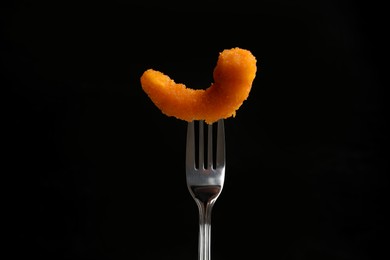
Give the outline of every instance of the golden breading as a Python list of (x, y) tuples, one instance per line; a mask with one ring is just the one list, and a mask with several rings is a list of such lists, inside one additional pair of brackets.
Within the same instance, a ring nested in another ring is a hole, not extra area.
[(256, 59), (250, 51), (236, 47), (234, 48), (222, 51), (219, 55), (217, 63), (213, 73), (214, 81), (208, 89), (195, 89), (187, 88), (184, 84), (176, 83), (166, 75), (158, 71), (151, 69), (146, 70), (141, 77), (141, 84), (143, 89), (155, 105), (166, 115), (190, 122), (194, 120), (203, 120), (207, 123), (210, 124), (220, 119), (225, 119), (229, 117), (235, 116), (236, 112), (242, 104), (248, 97), (257, 71)]

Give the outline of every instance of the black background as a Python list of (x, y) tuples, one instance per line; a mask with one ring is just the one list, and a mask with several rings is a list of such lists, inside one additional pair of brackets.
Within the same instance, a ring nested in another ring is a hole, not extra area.
[(388, 255), (387, 209), (388, 170), (387, 97), (385, 57), (385, 8), (376, 2), (283, 0), (223, 2), (219, 1), (148, 2), (144, 4), (130, 1), (26, 1), (5, 2), (1, 3), (1, 86), (7, 134), (2, 136), (7, 141), (5, 164), (12, 166), (2, 174), (11, 179), (2, 184), (9, 190), (3, 198), (7, 207), (2, 213), (9, 220), (3, 223), (13, 231), (7, 240), (16, 248), (11, 255), (58, 259), (197, 259), (198, 211), (186, 188), (184, 167), (186, 122), (161, 114), (142, 90), (139, 79), (145, 69), (153, 68), (192, 88), (206, 88), (212, 83), (212, 72), (220, 51), (234, 47), (249, 49), (258, 59), (258, 71), (250, 95), (233, 118), (226, 119), (227, 163), (225, 187), (213, 210), (212, 259), (381, 259)]

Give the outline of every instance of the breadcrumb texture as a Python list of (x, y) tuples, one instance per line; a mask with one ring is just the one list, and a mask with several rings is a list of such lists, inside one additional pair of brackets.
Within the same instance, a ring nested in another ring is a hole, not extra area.
[(235, 117), (236, 112), (248, 97), (257, 72), (256, 59), (250, 51), (236, 47), (237, 48), (227, 49), (219, 53), (218, 60), (213, 72), (214, 83), (206, 89), (192, 89), (187, 87), (181, 83), (175, 83), (175, 81), (161, 72), (151, 69), (146, 70), (141, 77), (141, 84), (144, 91), (155, 105), (160, 109), (162, 113), (168, 116), (172, 116), (182, 120), (190, 122), (194, 120), (203, 120), (207, 123), (210, 124), (220, 119), (225, 119), (231, 117)]

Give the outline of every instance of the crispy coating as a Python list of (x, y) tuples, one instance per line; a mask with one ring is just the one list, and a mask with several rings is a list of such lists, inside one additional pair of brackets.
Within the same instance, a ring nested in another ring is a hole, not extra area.
[(256, 63), (256, 59), (250, 51), (236, 47), (236, 48), (223, 50), (219, 55), (218, 60), (213, 72), (214, 83), (206, 89), (192, 89), (187, 87), (183, 84), (177, 83), (169, 77), (161, 72), (151, 69), (146, 70), (141, 77), (141, 84), (143, 89), (155, 105), (160, 109), (162, 113), (168, 116), (172, 116), (182, 120), (190, 122), (194, 120), (203, 120), (207, 123), (210, 124), (220, 119), (225, 119), (231, 117), (235, 117), (237, 111), (244, 101), (248, 98), (257, 69)]

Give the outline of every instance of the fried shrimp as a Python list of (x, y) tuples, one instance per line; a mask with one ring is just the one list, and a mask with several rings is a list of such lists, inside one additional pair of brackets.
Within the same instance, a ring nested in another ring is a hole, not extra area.
[(214, 82), (206, 89), (195, 89), (189, 88), (181, 83), (175, 83), (175, 81), (161, 72), (151, 69), (146, 70), (141, 77), (141, 82), (142, 88), (156, 106), (160, 109), (162, 113), (168, 116), (172, 116), (182, 120), (190, 122), (194, 120), (203, 120), (207, 123), (210, 124), (220, 119), (225, 119), (231, 117), (235, 117), (236, 112), (248, 97), (257, 71), (256, 59), (250, 51), (236, 47), (231, 49), (223, 50), (219, 55), (218, 60), (213, 72)]

